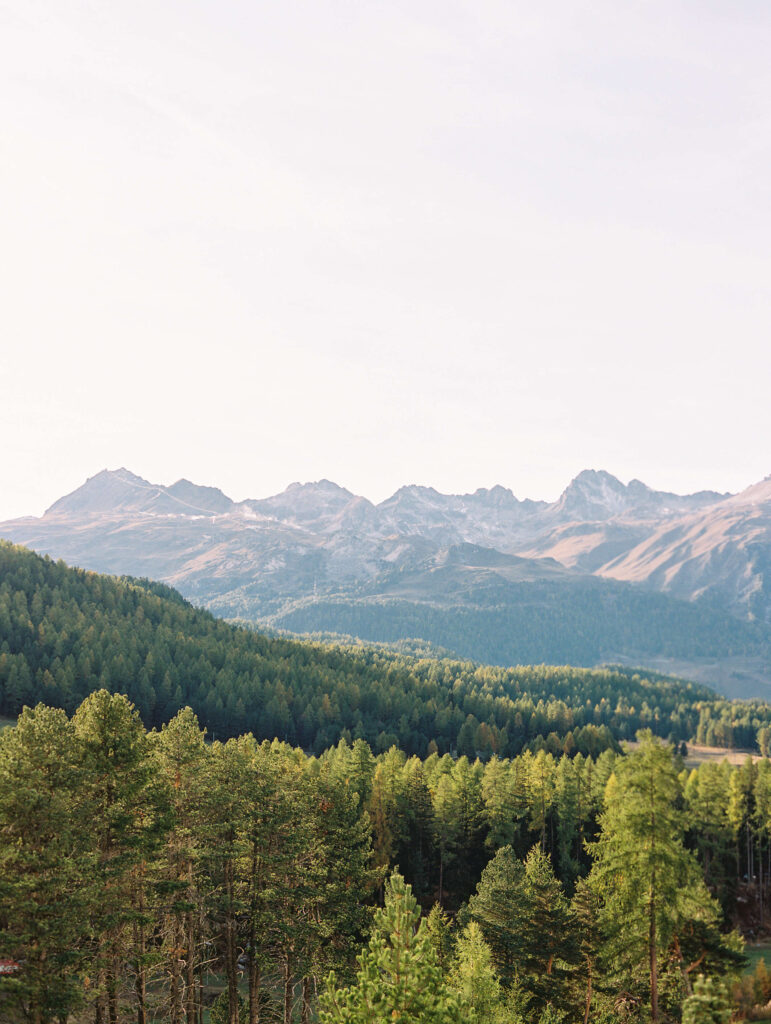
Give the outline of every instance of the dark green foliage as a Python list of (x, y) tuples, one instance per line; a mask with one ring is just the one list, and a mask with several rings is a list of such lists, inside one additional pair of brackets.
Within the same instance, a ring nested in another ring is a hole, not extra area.
[(96, 854), (87, 837), (90, 820), (86, 803), (78, 796), (82, 781), (79, 747), (73, 729), (64, 712), (41, 706), (23, 712), (16, 727), (0, 733), (0, 950), (23, 964), (23, 971), (0, 979), (0, 1019), (20, 1020), (36, 1013), (40, 1022), (64, 1017), (83, 1002), (82, 971), (90, 938), (90, 917), (99, 894), (91, 883)]
[[(251, 735), (209, 744), (191, 710), (185, 708), (160, 732), (146, 733), (127, 698), (101, 690), (87, 697), (72, 719), (41, 704), (0, 735), (0, 938), (2, 953), (22, 963), (22, 970), (0, 983), (0, 1021), (50, 1024), (74, 1012), (76, 1019), (196, 1021), (207, 1002), (203, 974), (210, 968), (227, 981), (220, 1007), (228, 1024), (240, 1024), (245, 1008), (251, 1020), (311, 1021), (318, 980), (334, 968), (342, 989), (326, 1007), (336, 1020), (444, 1019), (502, 1024), (527, 1020), (579, 1022), (585, 1014), (615, 1024), (642, 1010), (650, 995), (650, 921), (654, 919), (661, 1012), (676, 1020), (697, 968), (713, 976), (734, 972), (743, 961), (702, 878), (722, 855), (714, 844), (699, 844), (699, 832), (726, 829), (760, 854), (771, 828), (771, 771), (767, 764), (718, 767), (718, 788), (711, 765), (678, 777), (672, 749), (648, 737), (630, 758), (605, 751), (596, 759), (527, 752), (515, 759), (470, 760), (432, 754), (422, 762), (393, 748), (375, 758), (363, 741), (341, 742), (317, 759), (276, 741), (259, 743)], [(401, 880), (390, 885), (374, 942), (364, 954), (358, 979), (352, 986), (354, 956), (367, 936), (380, 875), (373, 867), (370, 827), (378, 860), (385, 873), (402, 857), (421, 886), (427, 917), (417, 926), (418, 903)], [(595, 868), (587, 881), (587, 859), (563, 852), (580, 838), (597, 834)], [(686, 846), (686, 825), (702, 860)], [(456, 918), (436, 904), (440, 892)], [(563, 885), (576, 886), (569, 904)], [(759, 888), (745, 890), (763, 904)]]
[[(499, 578), (497, 585), (474, 588), (473, 604), (436, 602), (385, 598), (358, 590), (355, 594), (305, 599), (273, 616), (270, 621), (276, 626), (301, 634), (338, 633), (378, 642), (397, 643), (405, 637), (456, 652), (463, 657), (498, 665), (556, 663), (590, 666), (606, 660), (610, 651), (634, 652), (640, 655), (719, 658), (738, 654), (759, 657), (771, 664), (771, 641), (766, 623), (741, 621), (705, 600), (689, 602), (624, 583), (598, 578), (568, 584), (548, 582), (509, 583)], [(240, 609), (218, 608), (222, 615), (239, 615)]]
[[(229, 1024), (229, 1009), (228, 992), (223, 992), (215, 1001), (211, 1006), (209, 1019), (211, 1024)], [(248, 1008), (243, 998), (239, 995), (237, 1003), (238, 1024), (249, 1024)]]
[(500, 977), (506, 986), (512, 983), (525, 956), (525, 939), (521, 932), (521, 924), (526, 914), (525, 869), (521, 861), (517, 859), (511, 847), (507, 846), (499, 850), (483, 872), (477, 889), (469, 904), (468, 913), (470, 919), (478, 924), (486, 942), (492, 952), (493, 962)]
[(366, 648), (345, 650), (275, 638), (228, 625), (193, 607), (166, 586), (85, 573), (0, 541), (0, 713), (12, 715), (38, 699), (72, 712), (89, 693), (100, 688), (129, 695), (147, 726), (160, 726), (189, 704), (212, 738), (226, 738), (249, 730), (258, 739), (277, 737), (318, 753), (344, 738), (366, 740), (377, 754), (396, 743), (407, 752), (425, 756), (432, 742), (440, 752), (451, 751), (472, 757), (509, 756), (542, 746), (557, 755), (564, 749), (594, 756), (645, 727), (678, 739), (688, 739), (709, 720), (713, 737), (748, 744), (771, 717), (767, 705), (738, 705), (716, 700), (707, 688), (660, 677), (649, 678), (629, 671), (539, 667), (506, 669), (455, 661), (417, 660)]

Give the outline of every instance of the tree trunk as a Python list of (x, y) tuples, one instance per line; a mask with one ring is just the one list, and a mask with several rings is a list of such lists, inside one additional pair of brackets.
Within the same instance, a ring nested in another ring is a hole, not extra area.
[(759, 831), (758, 836), (758, 898), (760, 925), (762, 930), (764, 922), (763, 887), (764, 882), (763, 863), (762, 836), (762, 831)]
[(651, 1002), (651, 1016), (652, 1024), (656, 1024), (658, 1017), (658, 994), (657, 979), (656, 932), (655, 899), (652, 886), (649, 908), (650, 917), (649, 930), (650, 978)]
[(109, 1024), (118, 1024), (118, 1016), (117, 967), (116, 963), (117, 957), (113, 956), (111, 959), (107, 977), (108, 1014)]
[[(137, 957), (135, 988), (137, 1003), (137, 1024), (146, 1024), (147, 1017), (146, 1010), (146, 971), (144, 963), (145, 943), (145, 933), (144, 924), (140, 921), (135, 927), (135, 946)], [(139, 911), (143, 913), (144, 907), (141, 902)]]
[(592, 975), (591, 962), (588, 967), (587, 991), (585, 1005), (584, 1024), (588, 1024), (590, 1009), (592, 998)]
[(146, 1012), (146, 981), (144, 967), (138, 971), (135, 983), (135, 989), (137, 1001), (137, 1024), (146, 1024), (147, 1019)]
[(250, 918), (247, 949), (248, 961), (249, 1019), (249, 1024), (257, 1024), (260, 1016), (259, 1003), (261, 976), (259, 964), (256, 957), (257, 941), (257, 931), (256, 924), (258, 904), (259, 862), (259, 851), (256, 837), (252, 843), (252, 850), (250, 880)]
[(234, 869), (232, 860), (228, 859), (225, 866), (226, 903), (225, 922), (225, 954), (229, 1009), (229, 1024), (239, 1024), (238, 1013), (238, 987), (236, 943), (234, 909), (234, 880), (233, 875)]
[(291, 973), (290, 957), (287, 952), (284, 961), (283, 981), (284, 991), (284, 1003), (283, 1024), (291, 1024), (292, 1016), (293, 990), (293, 981)]
[(187, 911), (185, 922), (186, 966), (186, 996), (185, 1013), (187, 1024), (196, 1024), (196, 953), (195, 930), (193, 912)]
[(261, 974), (259, 965), (252, 949), (249, 954), (249, 975), (248, 979), (249, 991), (249, 1024), (258, 1024), (260, 1016), (259, 1001), (261, 982)]
[(171, 958), (170, 969), (171, 976), (170, 993), (170, 1018), (171, 1024), (182, 1024), (182, 997), (180, 952), (181, 940), (178, 916), (173, 917)]
[(135, 877), (136, 885), (134, 891), (136, 895), (137, 907), (137, 918), (133, 926), (134, 948), (136, 963), (135, 992), (137, 1003), (137, 1024), (146, 1024), (147, 1017), (146, 1002), (146, 974), (145, 957), (146, 951), (145, 914), (146, 910), (145, 899), (145, 863), (141, 862)]
[(301, 1024), (309, 1024), (310, 1016), (311, 977), (307, 977), (303, 979), (302, 988), (302, 999), (301, 1020)]

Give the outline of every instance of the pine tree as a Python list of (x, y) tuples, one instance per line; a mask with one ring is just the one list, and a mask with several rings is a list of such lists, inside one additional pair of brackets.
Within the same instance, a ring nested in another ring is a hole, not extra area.
[(96, 985), (92, 992), (96, 1002), (96, 1019), (100, 1022), (105, 1008), (109, 1024), (117, 1024), (120, 1013), (120, 979), (128, 959), (136, 963), (138, 953), (129, 926), (141, 914), (144, 901), (141, 865), (155, 856), (163, 839), (166, 825), (161, 814), (161, 795), (158, 789), (147, 736), (134, 706), (123, 696), (110, 694), (104, 689), (91, 694), (81, 705), (72, 720), (79, 744), (82, 772), (82, 794), (93, 822), (91, 834), (95, 858), (94, 881), (101, 893), (93, 910), (92, 917)]
[(449, 964), (452, 947), (451, 922), (449, 917), (442, 909), (438, 903), (434, 903), (431, 910), (426, 918), (426, 927), (440, 968), (444, 973)]
[(599, 908), (597, 895), (587, 879), (579, 879), (571, 904), (571, 908), (578, 938), (579, 970), (585, 981), (584, 1013), (583, 1024), (588, 1024), (594, 992), (596, 965), (601, 938), (598, 923)]
[(384, 908), (376, 913), (371, 941), (359, 957), (360, 968), (353, 985), (346, 988), (337, 988), (335, 974), (330, 975), (321, 1001), (320, 1024), (462, 1024), (464, 1018), (456, 998), (445, 985), (425, 924), (420, 918), (416, 900), (400, 875), (393, 873), (386, 887)]
[(87, 955), (91, 913), (99, 894), (93, 883), (89, 822), (81, 797), (80, 752), (72, 725), (64, 712), (40, 705), (33, 709), (25, 708), (16, 725), (0, 735), (0, 950), (24, 965), (18, 976), (6, 976), (0, 983), (0, 1012), (6, 1020), (28, 1019), (33, 1024), (45, 1024), (54, 1019), (64, 1019), (79, 1005), (87, 975)]
[(712, 978), (700, 975), (694, 984), (694, 993), (684, 1001), (682, 1011), (682, 1024), (727, 1024), (731, 1018), (733, 1007), (729, 996), (724, 985)]
[[(182, 1019), (182, 1006), (188, 1021), (195, 1021), (200, 1003), (198, 968), (204, 913), (202, 894), (204, 886), (200, 877), (200, 855), (198, 847), (203, 824), (201, 813), (206, 775), (207, 748), (197, 718), (190, 708), (183, 708), (162, 731), (155, 741), (155, 763), (166, 786), (170, 813), (170, 826), (163, 856), (161, 873), (165, 898), (163, 909), (167, 969), (170, 997), (170, 1021), (175, 1024)], [(145, 972), (140, 967), (137, 971), (137, 990), (140, 1007), (138, 1024), (144, 1024)], [(138, 945), (144, 949), (147, 943), (147, 921), (140, 917), (135, 923)]]

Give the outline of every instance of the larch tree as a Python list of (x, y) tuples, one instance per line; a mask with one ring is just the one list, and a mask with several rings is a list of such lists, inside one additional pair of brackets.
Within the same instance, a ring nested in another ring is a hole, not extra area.
[(505, 1008), (503, 990), (494, 968), (491, 950), (485, 942), (480, 926), (474, 921), (470, 921), (458, 936), (454, 960), (449, 975), (448, 981), (466, 1015), (466, 1019), (474, 1024), (503, 1024)]
[(683, 846), (685, 819), (680, 806), (681, 791), (670, 750), (647, 731), (638, 734), (640, 745), (633, 753), (616, 761), (614, 774), (607, 785), (604, 812), (600, 817), (601, 834), (590, 849), (594, 860), (590, 881), (601, 898), (599, 918), (605, 941), (606, 962), (614, 964), (614, 972), (632, 978), (641, 971), (647, 979), (647, 994), (653, 1024), (659, 1020), (659, 975), (665, 954), (690, 922), (716, 910), (702, 880), (700, 867), (693, 854)]

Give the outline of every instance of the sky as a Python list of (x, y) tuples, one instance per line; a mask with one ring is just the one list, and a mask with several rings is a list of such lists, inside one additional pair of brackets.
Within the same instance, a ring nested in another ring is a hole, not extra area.
[(377, 502), (408, 482), (457, 493), (502, 483), (520, 497), (554, 499), (580, 469), (599, 468), (667, 490), (739, 490), (771, 473), (771, 189), (771, 7), (766, 0), (592, 0), (441, 0), (313, 0), (0, 0), (0, 519), (38, 513), (102, 468), (126, 467), (155, 483), (183, 478), (218, 486), (236, 500), (278, 492), (291, 482), (329, 478)]

